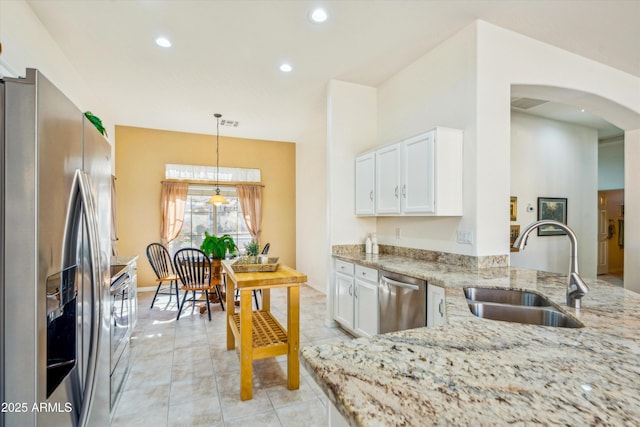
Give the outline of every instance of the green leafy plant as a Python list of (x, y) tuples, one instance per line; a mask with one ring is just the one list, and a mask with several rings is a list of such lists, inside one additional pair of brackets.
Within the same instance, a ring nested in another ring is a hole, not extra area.
[(102, 135), (107, 136), (108, 136), (105, 128), (102, 123), (101, 119), (94, 115), (89, 111), (88, 111), (83, 114), (87, 117), (87, 118), (97, 129)]
[(246, 247), (246, 252), (248, 256), (257, 256), (258, 254), (259, 248), (259, 244), (254, 240), (252, 240)]
[(217, 259), (223, 259), (228, 250), (230, 254), (235, 252), (236, 248), (235, 242), (230, 235), (226, 234), (219, 237), (214, 235), (212, 235), (205, 231), (205, 237), (200, 247), (201, 250), (210, 257)]

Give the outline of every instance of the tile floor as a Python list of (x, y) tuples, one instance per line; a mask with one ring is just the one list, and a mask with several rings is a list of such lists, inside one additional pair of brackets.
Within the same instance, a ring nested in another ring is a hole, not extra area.
[[(153, 292), (140, 292), (139, 297), (139, 320), (131, 339), (132, 359), (131, 369), (111, 424), (115, 427), (138, 426), (227, 426), (327, 426), (324, 394), (301, 366), (300, 390), (291, 391), (286, 388), (286, 356), (254, 361), (253, 400), (242, 402), (239, 397), (239, 364), (237, 352), (226, 350), (224, 314), (218, 305), (212, 305), (212, 321), (208, 322), (207, 315), (186, 307), (179, 321), (174, 320), (177, 313), (175, 298), (169, 303), (169, 296), (159, 296), (153, 309), (149, 309)], [(301, 346), (352, 338), (339, 329), (325, 326), (326, 308), (326, 296), (304, 284), (301, 289), (300, 330)], [(286, 290), (276, 288), (272, 293), (272, 313), (286, 326)]]

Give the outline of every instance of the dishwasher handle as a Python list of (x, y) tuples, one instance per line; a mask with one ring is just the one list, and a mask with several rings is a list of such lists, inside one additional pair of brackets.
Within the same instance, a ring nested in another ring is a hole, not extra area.
[(388, 284), (392, 286), (407, 288), (414, 290), (420, 290), (420, 287), (416, 285), (411, 284), (397, 281), (384, 276), (383, 276), (381, 280), (382, 284)]

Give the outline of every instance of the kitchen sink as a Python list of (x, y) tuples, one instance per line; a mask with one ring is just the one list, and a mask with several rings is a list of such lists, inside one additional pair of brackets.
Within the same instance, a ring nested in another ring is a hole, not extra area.
[(548, 308), (527, 306), (521, 306), (505, 304), (483, 303), (470, 303), (469, 307), (472, 313), (478, 317), (487, 319), (536, 325), (560, 327), (573, 328), (580, 328), (584, 326), (582, 323), (552, 308)]
[(536, 306), (547, 307), (552, 306), (551, 301), (545, 297), (535, 293), (522, 290), (508, 289), (499, 289), (474, 287), (472, 288), (464, 288), (464, 292), (467, 299), (476, 302), (489, 302), (514, 305), (523, 306)]
[(463, 288), (463, 290), (470, 310), (475, 316), (486, 319), (536, 325), (573, 328), (585, 327), (582, 323), (561, 311), (559, 307), (543, 295), (525, 290), (473, 287)]

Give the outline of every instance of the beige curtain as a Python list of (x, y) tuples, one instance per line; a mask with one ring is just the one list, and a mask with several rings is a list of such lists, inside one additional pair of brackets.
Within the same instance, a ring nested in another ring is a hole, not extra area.
[(166, 245), (177, 237), (181, 230), (183, 225), (186, 201), (189, 187), (188, 183), (176, 182), (162, 182), (161, 201), (161, 210), (162, 214), (161, 223), (161, 235), (162, 243)]
[(241, 208), (242, 208), (245, 223), (252, 237), (256, 242), (260, 242), (261, 228), (262, 206), (262, 186), (256, 185), (237, 185), (237, 192)]

